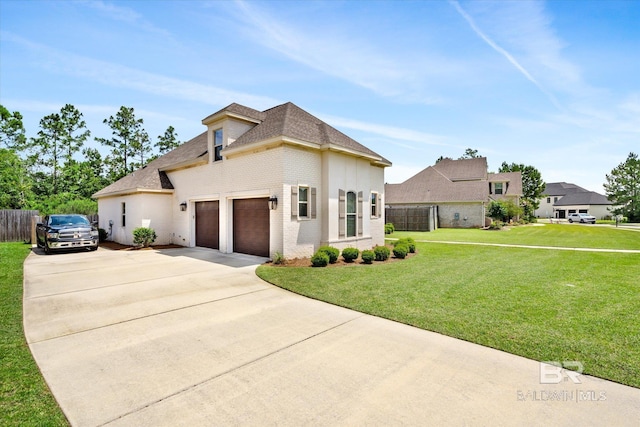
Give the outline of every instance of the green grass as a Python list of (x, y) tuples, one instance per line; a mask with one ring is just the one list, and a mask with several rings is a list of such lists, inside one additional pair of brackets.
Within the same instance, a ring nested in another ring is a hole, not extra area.
[(624, 249), (640, 250), (640, 230), (627, 229), (604, 226), (598, 226), (578, 224), (543, 224), (535, 225), (521, 226), (498, 230), (464, 229), (439, 229), (433, 232), (396, 232), (390, 237), (397, 238), (410, 236), (417, 240), (428, 241), (445, 241), (511, 244), (534, 246), (545, 246), (579, 248)]
[[(314, 298), (541, 361), (581, 361), (586, 373), (640, 388), (640, 254), (586, 252), (482, 246), (418, 243), (416, 256), (401, 262), (320, 269), (262, 266), (257, 269), (259, 277), (284, 288)], [(518, 240), (541, 245), (541, 239), (558, 244), (560, 236), (568, 236), (575, 243), (591, 246), (589, 236), (595, 236), (610, 247), (634, 245), (627, 235), (616, 230), (593, 232), (595, 227), (564, 226), (571, 234), (560, 226), (548, 228), (544, 238), (538, 231), (544, 227), (520, 227), (524, 232), (492, 232), (476, 230), (443, 230), (444, 240), (475, 241), (486, 235), (491, 242), (499, 234), (518, 235)], [(440, 233), (410, 233), (418, 241)], [(405, 236), (409, 233), (394, 233), (393, 237)], [(635, 239), (640, 239), (640, 233), (634, 233)]]
[(0, 243), (0, 425), (41, 426), (68, 426), (67, 421), (45, 383), (31, 355), (24, 336), (22, 319), (23, 263), (30, 250), (30, 246), (22, 243)]

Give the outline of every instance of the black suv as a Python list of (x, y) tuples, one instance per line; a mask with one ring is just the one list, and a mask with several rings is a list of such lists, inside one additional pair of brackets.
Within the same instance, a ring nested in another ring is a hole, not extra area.
[(94, 251), (98, 248), (99, 242), (99, 233), (97, 227), (91, 224), (86, 216), (77, 214), (58, 214), (45, 216), (43, 223), (37, 223), (36, 234), (37, 246), (43, 248), (45, 253), (49, 254), (54, 250), (84, 248)]

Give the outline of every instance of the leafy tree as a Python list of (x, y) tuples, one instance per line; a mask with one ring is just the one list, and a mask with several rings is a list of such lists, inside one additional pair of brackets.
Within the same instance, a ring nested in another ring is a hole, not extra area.
[(31, 182), (26, 165), (14, 151), (8, 149), (0, 148), (0, 209), (21, 209), (26, 207), (33, 196), (31, 189)]
[(2, 105), (0, 105), (0, 144), (4, 145), (7, 148), (20, 151), (25, 148), (26, 140), (25, 131), (22, 120), (23, 118), (19, 112), (14, 112), (12, 113)]
[(521, 207), (517, 205), (511, 200), (505, 199), (495, 200), (491, 201), (488, 207), (487, 214), (492, 219), (506, 222), (521, 215), (523, 211)]
[(106, 124), (112, 129), (112, 136), (110, 139), (104, 138), (95, 138), (101, 144), (111, 148), (111, 152), (106, 161), (110, 165), (109, 178), (113, 181), (118, 180), (134, 170), (135, 163), (131, 161), (130, 157), (136, 153), (136, 143), (143, 131), (143, 119), (136, 119), (134, 109), (122, 106), (115, 116), (111, 116), (102, 122)]
[(606, 175), (606, 182), (604, 186), (607, 197), (615, 206), (620, 206), (612, 211), (616, 214), (621, 214), (628, 217), (629, 221), (640, 221), (640, 160), (637, 154), (631, 152), (625, 161), (621, 163), (611, 171), (611, 173)]
[(181, 145), (181, 142), (177, 139), (177, 135), (173, 126), (169, 126), (163, 135), (159, 135), (157, 138), (158, 142), (154, 145), (158, 150), (159, 154), (162, 155), (176, 148)]
[(445, 160), (446, 159), (453, 160), (452, 158), (448, 157), (440, 156), (436, 161), (435, 163), (437, 164), (438, 163), (441, 161)]
[(470, 159), (482, 157), (478, 154), (478, 150), (469, 148), (467, 148), (464, 153), (459, 159)]
[(59, 177), (62, 160), (70, 161), (74, 153), (80, 149), (90, 134), (80, 112), (73, 105), (67, 104), (59, 112), (44, 117), (40, 122), (40, 130), (37, 137), (32, 139), (29, 147), (32, 153), (30, 157), (30, 163), (50, 170), (49, 178), (51, 183), (49, 194), (54, 194), (61, 190), (59, 186)]
[(503, 162), (499, 170), (500, 173), (513, 172), (521, 172), (522, 177), (523, 193), (521, 200), (524, 216), (527, 221), (531, 221), (534, 217), (535, 210), (539, 208), (541, 198), (545, 187), (545, 183), (542, 179), (541, 174), (535, 167), (522, 164), (510, 163)]

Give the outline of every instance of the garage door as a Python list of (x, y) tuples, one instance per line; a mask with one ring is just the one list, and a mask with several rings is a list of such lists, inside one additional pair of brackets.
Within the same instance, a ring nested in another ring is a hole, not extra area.
[(219, 249), (219, 201), (206, 201), (204, 202), (196, 202), (196, 246), (215, 249)]
[(256, 199), (237, 199), (233, 201), (233, 240), (234, 252), (242, 253), (265, 257), (269, 257), (269, 217), (268, 198), (260, 198)]

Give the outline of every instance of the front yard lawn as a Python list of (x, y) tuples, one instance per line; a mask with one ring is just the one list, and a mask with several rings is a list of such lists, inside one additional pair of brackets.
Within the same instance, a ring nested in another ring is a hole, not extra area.
[(0, 243), (0, 425), (5, 426), (68, 426), (67, 421), (44, 381), (32, 357), (24, 336), (22, 324), (23, 264), (32, 247), (21, 243)]
[[(417, 243), (417, 255), (402, 262), (329, 268), (259, 266), (257, 272), (260, 277), (283, 288), (317, 299), (541, 361), (581, 361), (586, 373), (640, 388), (640, 254), (585, 252), (538, 249)], [(514, 235), (531, 245), (557, 244), (565, 229), (586, 230), (582, 238), (577, 233), (570, 238), (573, 247), (579, 244), (589, 246), (590, 236), (598, 236), (597, 247), (607, 241), (609, 248), (618, 247), (629, 249), (640, 246), (619, 230), (611, 229), (593, 232), (595, 227), (555, 225), (541, 236), (537, 231), (546, 227), (521, 227), (508, 231), (454, 230), (458, 238), (474, 241), (482, 232), (490, 241), (499, 233)], [(430, 233), (410, 233), (417, 241), (437, 238), (441, 230)], [(640, 240), (640, 233), (628, 231), (635, 239)], [(396, 233), (390, 237), (404, 237), (409, 233)], [(451, 234), (452, 230), (444, 230), (442, 235)]]

